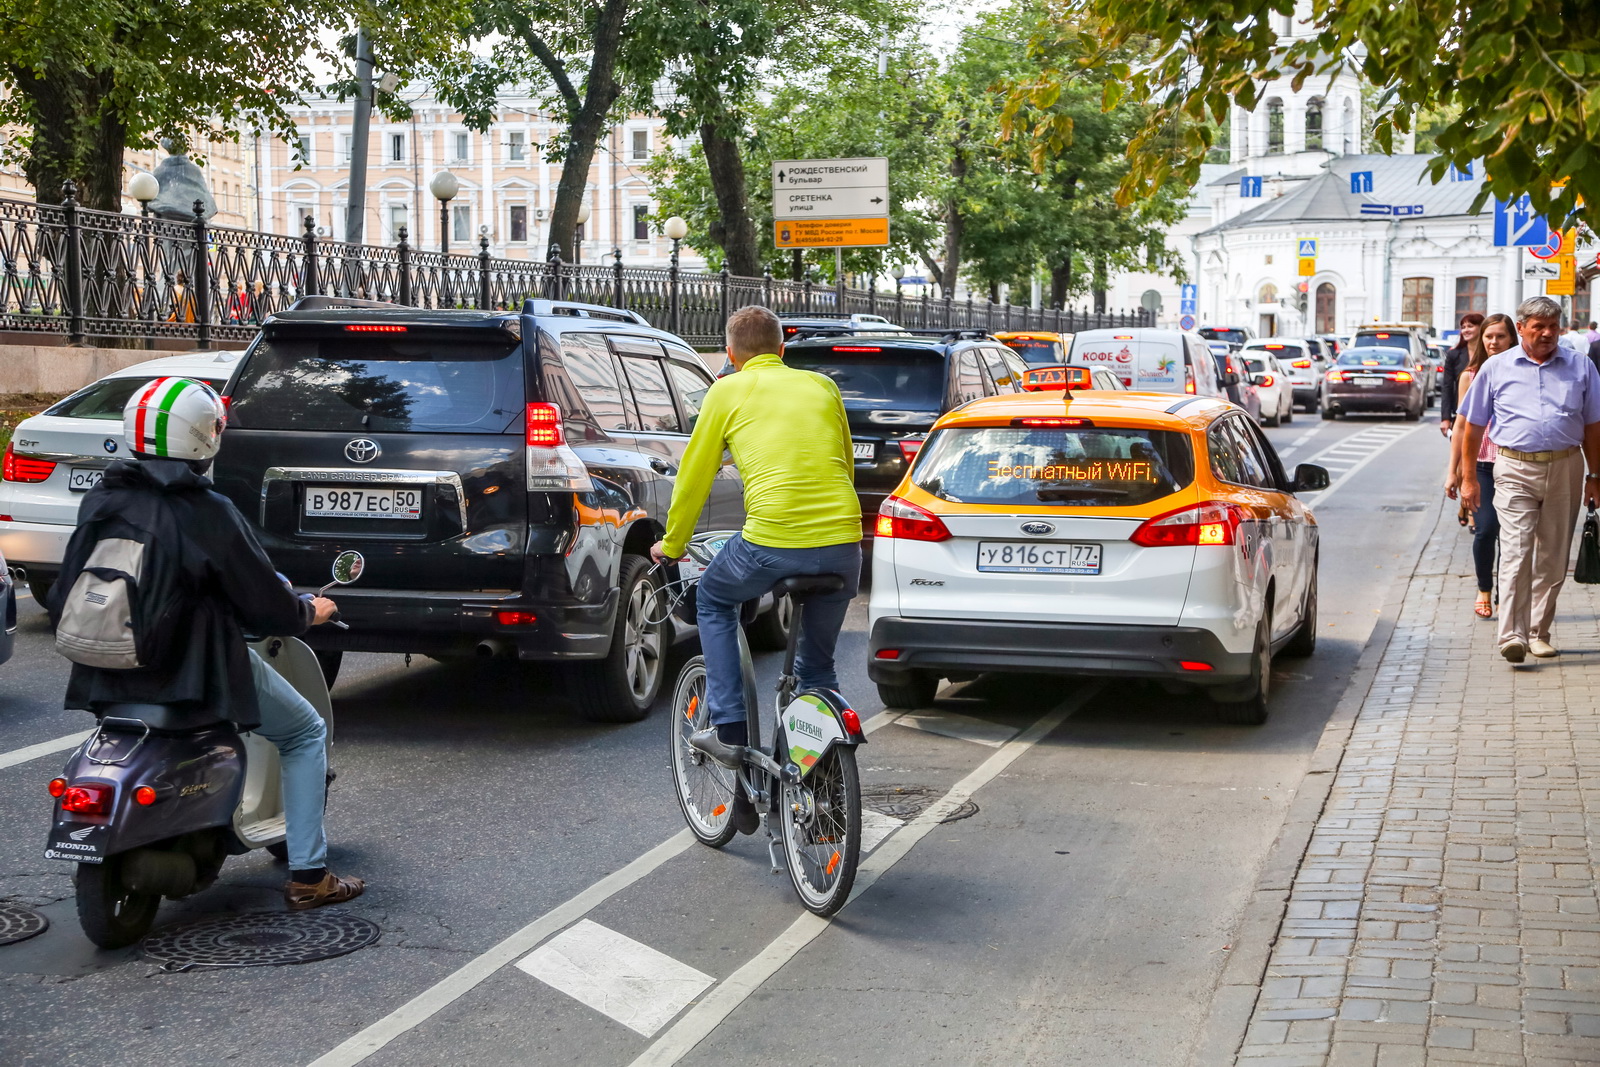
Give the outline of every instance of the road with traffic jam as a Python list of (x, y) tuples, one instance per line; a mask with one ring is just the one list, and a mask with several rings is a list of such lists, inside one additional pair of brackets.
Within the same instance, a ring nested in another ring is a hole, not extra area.
[[(371, 920), (382, 934), (358, 952), (299, 966), (173, 970), (133, 949), (96, 951), (75, 921), (70, 865), (42, 858), (52, 805), (44, 787), (90, 722), (60, 706), (68, 665), (54, 652), (42, 610), (21, 598), (17, 649), (0, 686), (0, 898), (36, 907), (51, 923), (43, 935), (0, 947), (0, 1063), (13, 1064), (593, 1064), (745, 1063), (784, 1058), (806, 1063), (1185, 1064), (1196, 1051), (1242, 916), (1318, 740), (1398, 577), (1411, 571), (1435, 512), (1445, 447), (1434, 424), (1371, 416), (1328, 422), (1309, 417), (1265, 432), (1288, 466), (1313, 461), (1329, 469), (1330, 488), (1305, 495), (1321, 528), (1321, 605), (1316, 655), (1276, 661), (1266, 725), (1219, 725), (1211, 703), (1137, 683), (1010, 675), (946, 685), (929, 706), (886, 712), (866, 674), (867, 591), (853, 605), (839, 646), (842, 682), (870, 733), (860, 756), (866, 802), (865, 857), (852, 902), (830, 922), (804, 912), (757, 837), (739, 837), (719, 853), (689, 841), (668, 775), (667, 689), (644, 722), (606, 726), (583, 721), (554, 677), (532, 665), (350, 653), (334, 691), (337, 776), (328, 805), (332, 868), (368, 879), (366, 895), (335, 912)], [(161, 908), (158, 929), (221, 914), (281, 911), (285, 867), (259, 850), (227, 862), (218, 887)], [(696, 652), (689, 630), (675, 644), (669, 670)], [(777, 654), (757, 657), (764, 692), (778, 671)]]

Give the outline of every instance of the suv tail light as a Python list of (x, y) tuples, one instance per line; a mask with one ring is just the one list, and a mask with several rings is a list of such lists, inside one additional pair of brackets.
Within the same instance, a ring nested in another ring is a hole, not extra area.
[(918, 454), (926, 438), (926, 434), (917, 436), (899, 439), (897, 443), (904, 459), (907, 463), (911, 463)]
[(546, 403), (528, 403), (525, 415), (527, 486), (530, 491), (591, 491), (593, 486), (585, 465), (565, 442), (562, 414), (558, 405)]
[(1236, 504), (1212, 501), (1177, 510), (1148, 520), (1135, 530), (1130, 539), (1133, 543), (1148, 547), (1230, 545), (1237, 543), (1237, 527), (1248, 519), (1247, 513)]
[(929, 542), (939, 542), (949, 539), (952, 535), (940, 518), (930, 512), (895, 496), (889, 496), (880, 507), (875, 526), (875, 536), (882, 538), (897, 538)]
[(78, 814), (109, 814), (114, 794), (114, 788), (108, 784), (84, 783), (68, 786), (61, 798), (61, 806), (63, 810)]
[(0, 480), (27, 483), (36, 483), (45, 481), (51, 476), (57, 464), (52, 461), (31, 458), (15, 454), (12, 444), (8, 442), (4, 453), (3, 464), (0, 468)]

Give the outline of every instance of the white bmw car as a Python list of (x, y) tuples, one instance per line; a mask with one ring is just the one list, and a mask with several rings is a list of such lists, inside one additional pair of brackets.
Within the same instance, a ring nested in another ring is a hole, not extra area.
[(121, 426), (123, 407), (137, 389), (157, 378), (181, 376), (207, 382), (221, 391), (237, 364), (242, 351), (204, 351), (152, 360), (122, 369), (66, 397), (42, 413), (20, 422), (5, 450), (0, 475), (0, 553), (14, 570), (25, 574), (35, 598), (42, 603), (58, 572), (66, 544), (75, 528), (82, 494), (98, 482), (107, 464), (126, 455)]

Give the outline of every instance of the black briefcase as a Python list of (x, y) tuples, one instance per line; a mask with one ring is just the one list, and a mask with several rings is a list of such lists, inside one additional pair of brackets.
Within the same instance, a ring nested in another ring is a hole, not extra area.
[(1591, 506), (1583, 523), (1578, 554), (1574, 570), (1574, 581), (1583, 584), (1600, 584), (1600, 520), (1597, 520), (1595, 509)]

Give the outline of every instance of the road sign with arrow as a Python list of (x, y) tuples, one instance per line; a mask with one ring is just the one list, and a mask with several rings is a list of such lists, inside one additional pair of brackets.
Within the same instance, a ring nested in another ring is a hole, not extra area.
[(888, 244), (889, 189), (887, 159), (878, 157), (842, 159), (773, 161), (772, 168), (775, 243), (782, 248), (881, 246)]

